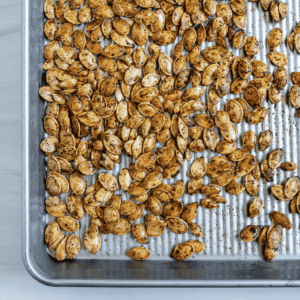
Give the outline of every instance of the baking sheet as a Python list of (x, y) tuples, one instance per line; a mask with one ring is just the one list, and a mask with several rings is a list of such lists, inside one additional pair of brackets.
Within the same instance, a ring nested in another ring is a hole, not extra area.
[[(289, 177), (298, 175), (298, 171), (286, 172), (278, 169), (272, 183), (267, 183), (264, 179), (260, 179), (261, 186), (259, 196), (263, 199), (264, 207), (262, 213), (253, 219), (247, 217), (247, 206), (254, 197), (249, 195), (245, 192), (239, 196), (229, 195), (223, 188), (221, 195), (225, 197), (228, 203), (220, 204), (219, 208), (212, 210), (204, 209), (200, 204), (198, 214), (194, 222), (202, 226), (204, 233), (203, 238), (197, 238), (190, 231), (185, 234), (176, 234), (170, 231), (168, 227), (160, 237), (149, 237), (149, 244), (145, 245), (151, 252), (151, 260), (171, 260), (170, 253), (175, 245), (190, 239), (198, 239), (205, 243), (207, 248), (204, 252), (192, 256), (191, 260), (204, 260), (211, 259), (234, 260), (242, 259), (251, 260), (262, 259), (263, 247), (256, 243), (245, 243), (240, 240), (239, 235), (242, 229), (249, 225), (272, 225), (268, 214), (275, 210), (286, 213), (292, 222), (292, 230), (284, 230), (284, 235), (277, 259), (297, 259), (300, 251), (299, 242), (299, 214), (289, 214), (289, 202), (278, 201), (270, 192), (270, 187), (275, 184), (283, 184)], [(258, 158), (259, 162), (267, 156), (269, 152), (277, 148), (284, 149), (284, 161), (293, 161), (300, 165), (298, 150), (300, 145), (299, 126), (299, 120), (296, 116), (296, 111), (289, 101), (289, 93), (293, 85), (291, 79), (283, 91), (283, 100), (277, 105), (265, 100), (264, 106), (269, 108), (269, 114), (262, 124), (256, 125), (250, 125), (245, 120), (236, 125), (239, 134), (238, 147), (242, 147), (242, 137), (247, 130), (253, 130), (257, 136), (263, 131), (270, 129), (273, 133), (273, 143), (266, 151), (259, 151), (257, 146), (252, 152)], [(287, 2), (289, 9), (288, 17), (281, 23), (274, 22), (269, 13), (262, 10), (259, 2), (248, 2), (248, 23), (246, 31), (248, 37), (252, 35), (258, 38), (261, 49), (255, 59), (260, 60), (269, 65), (272, 73), (276, 71), (276, 66), (272, 65), (268, 58), (267, 38), (270, 31), (275, 27), (281, 27), (285, 40), (277, 50), (287, 55), (289, 62), (287, 67), (288, 73), (299, 70), (300, 55), (295, 50), (291, 51), (287, 44), (287, 37), (299, 20), (299, 4), (296, 0)], [(124, 236), (110, 235), (102, 235), (102, 245), (100, 251), (94, 256), (83, 247), (76, 259), (128, 259), (125, 251), (140, 245), (130, 233)], [(188, 172), (191, 164), (195, 159), (204, 156), (207, 162), (213, 157), (221, 154), (206, 150), (200, 153), (194, 153), (193, 157), (189, 162), (185, 160), (182, 172), (176, 178), (163, 181), (171, 185), (178, 180), (183, 179), (186, 187), (189, 181)], [(115, 164), (115, 169), (109, 172), (117, 177), (120, 171), (134, 161), (133, 157), (128, 157), (123, 153), (121, 157), (121, 165)], [(86, 212), (85, 218), (79, 220), (80, 228), (77, 233), (83, 242), (83, 236), (89, 226), (91, 218)], [(193, 202), (198, 202), (206, 197), (202, 194), (190, 195), (186, 193), (180, 199), (184, 205)], [(228, 94), (220, 100), (219, 109), (224, 109), (227, 99), (234, 99), (241, 95)], [(233, 51), (235, 57), (244, 55), (243, 49), (239, 50), (232, 47), (232, 43), (227, 43), (229, 50)], [(99, 170), (94, 176), (85, 176), (88, 187), (96, 181)], [(174, 45), (162, 46), (161, 50), (171, 56)], [(130, 200), (130, 195), (120, 190), (114, 193), (123, 195), (122, 200)], [(45, 219), (47, 224), (56, 219), (45, 213)], [(216, 43), (206, 42), (201, 45), (201, 50)], [(69, 193), (59, 196), (66, 204)], [(106, 39), (102, 43), (103, 48), (112, 42)], [(203, 103), (207, 101), (207, 95), (208, 87), (202, 99)], [(204, 177), (205, 185), (210, 183), (210, 177)], [(55, 252), (49, 250), (49, 254), (55, 257)], [(142, 216), (137, 222), (144, 224)], [(220, 138), (219, 131), (215, 126), (215, 130)], [(182, 37), (178, 37), (175, 43), (179, 42)], [(148, 44), (144, 47), (148, 52)], [(100, 172), (107, 172), (101, 168)], [(46, 193), (45, 199), (50, 195)], [(145, 208), (144, 215), (148, 213)], [(45, 138), (49, 136), (45, 133)]]

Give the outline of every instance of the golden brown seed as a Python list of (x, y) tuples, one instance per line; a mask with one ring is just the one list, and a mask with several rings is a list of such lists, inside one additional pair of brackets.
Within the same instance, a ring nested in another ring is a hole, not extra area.
[(284, 189), (284, 194), (286, 198), (291, 199), (298, 193), (300, 186), (300, 181), (299, 177), (294, 176), (294, 177), (289, 178), (286, 182)]
[(113, 233), (117, 235), (124, 235), (130, 232), (131, 228), (131, 226), (129, 222), (124, 219), (120, 218), (119, 222), (118, 223), (114, 222), (110, 222), (103, 225), (99, 228), (100, 233), (102, 234), (106, 234)]
[(200, 225), (197, 224), (192, 222), (189, 222), (188, 224), (191, 231), (194, 235), (198, 237), (202, 237), (203, 235), (203, 230)]
[(271, 130), (268, 130), (261, 133), (258, 142), (259, 146), (259, 150), (262, 151), (266, 150), (271, 144), (273, 139), (273, 134)]
[(283, 150), (281, 149), (275, 149), (277, 150), (273, 150), (269, 155), (268, 160), (269, 167), (272, 169), (278, 169), (281, 164), (283, 157)]
[(207, 199), (203, 199), (201, 202), (201, 204), (204, 208), (211, 209), (218, 208), (219, 206), (217, 202), (209, 198), (205, 198)]
[(216, 146), (216, 151), (221, 154), (225, 154), (223, 155), (229, 154), (233, 152), (237, 149), (237, 145), (238, 146), (236, 142), (220, 141)]
[(283, 170), (288, 171), (292, 171), (297, 169), (297, 164), (293, 162), (283, 162), (285, 163), (281, 163), (279, 167)]
[(73, 218), (69, 216), (64, 216), (56, 218), (56, 221), (63, 230), (70, 232), (76, 232), (79, 228), (79, 223)]
[(171, 254), (171, 257), (177, 260), (184, 260), (188, 258), (194, 254), (195, 252), (195, 248), (192, 243), (186, 242), (178, 245), (174, 248)]
[(243, 48), (246, 43), (247, 39), (247, 36), (244, 30), (240, 30), (236, 32), (233, 37), (233, 44), (235, 48), (239, 49)]
[(81, 242), (79, 236), (75, 234), (72, 234), (71, 236), (70, 234), (66, 242), (66, 250), (68, 255), (70, 259), (74, 259), (78, 254), (80, 252), (81, 246)]
[(181, 213), (183, 209), (183, 204), (182, 202), (177, 200), (173, 200), (166, 204), (163, 209), (163, 216), (166, 217), (170, 216), (171, 217), (178, 217)]
[(259, 179), (253, 178), (255, 177), (251, 174), (247, 174), (245, 178), (245, 186), (246, 190), (250, 195), (254, 196), (258, 196), (260, 188), (260, 186)]
[(290, 95), (290, 99), (293, 106), (298, 109), (299, 107), (300, 109), (300, 86), (296, 85), (294, 85), (291, 91)]
[(290, 201), (290, 205), (289, 206), (291, 215), (292, 214), (293, 214), (297, 212), (297, 197), (296, 197)]
[(233, 100), (228, 100), (225, 106), (225, 110), (227, 113), (231, 121), (235, 123), (239, 123), (242, 121), (243, 117), (243, 109), (242, 107), (237, 101)]
[(263, 159), (260, 165), (261, 174), (262, 174), (266, 181), (271, 182), (273, 181), (273, 179), (275, 172), (273, 169), (269, 168), (268, 161), (265, 159)]
[(146, 215), (145, 218), (145, 223), (147, 227), (147, 232), (148, 236), (155, 237), (162, 235), (168, 223), (160, 221), (157, 217), (149, 215)]
[(137, 207), (137, 205), (133, 203), (133, 202), (129, 200), (126, 200), (121, 202), (121, 205), (119, 209), (119, 213), (122, 215), (126, 216), (130, 215), (136, 211)]
[(251, 242), (257, 239), (259, 235), (259, 228), (258, 226), (250, 225), (243, 230), (241, 234), (241, 239), (245, 242)]
[(268, 231), (267, 234), (267, 238), (268, 246), (272, 249), (276, 249), (279, 247), (282, 240), (283, 233), (282, 231), (282, 227), (280, 226), (270, 226)]
[(259, 52), (260, 48), (259, 42), (256, 37), (252, 36), (248, 38), (246, 43), (244, 47), (245, 48), (245, 52), (249, 60), (253, 59), (256, 55)]
[[(287, 230), (291, 229), (291, 224), (290, 220), (284, 213), (276, 211), (275, 211), (270, 214), (270, 219), (277, 225), (279, 225), (283, 227), (284, 228), (289, 229)], [(276, 246), (275, 248), (277, 248)]]
[(191, 166), (191, 176), (194, 178), (200, 178), (204, 176), (206, 172), (207, 168), (205, 160), (205, 158), (203, 157), (194, 161)]
[(188, 227), (187, 223), (183, 220), (177, 217), (167, 217), (166, 220), (167, 224), (171, 231), (175, 232), (173, 233), (178, 233), (182, 234), (187, 232), (188, 231)]
[(279, 28), (274, 28), (274, 30), (273, 28), (269, 34), (268, 39), (268, 41), (267, 39), (268, 45), (270, 50), (273, 51), (278, 47), (279, 47), (283, 40), (283, 34), (281, 29)]
[(257, 124), (262, 123), (267, 116), (269, 111), (269, 109), (264, 107), (257, 107), (250, 113), (247, 119), (247, 122), (251, 124)]
[(72, 216), (77, 219), (81, 219), (83, 218), (85, 213), (81, 196), (75, 195), (72, 195), (68, 196), (68, 209)]
[(254, 147), (255, 147), (256, 143), (256, 134), (251, 130), (247, 130), (249, 131), (245, 132), (243, 139), (243, 145), (245, 149), (249, 152), (251, 152)]
[(151, 252), (147, 249), (143, 247), (136, 247), (132, 249), (128, 251), (127, 251), (126, 255), (135, 260), (144, 260), (148, 259), (151, 255)]
[(279, 249), (277, 248), (274, 249), (269, 247), (269, 245), (267, 244), (264, 249), (264, 259), (268, 261), (269, 261), (275, 258), (279, 251)]
[(184, 221), (189, 222), (193, 221), (196, 217), (198, 213), (198, 208), (199, 204), (196, 202), (192, 203), (190, 203), (184, 207), (182, 214), (182, 217), (181, 217)]
[(221, 191), (221, 187), (217, 185), (213, 184), (208, 184), (210, 185), (206, 185), (201, 188), (201, 193), (208, 197), (213, 194), (219, 194)]
[(292, 80), (295, 85), (299, 85), (300, 83), (300, 72), (292, 72), (291, 75)]
[(272, 63), (277, 66), (282, 67), (286, 66), (288, 64), (288, 60), (284, 53), (278, 52), (270, 52), (268, 55), (269, 58)]
[(156, 215), (161, 215), (163, 211), (163, 208), (160, 201), (156, 198), (154, 196), (150, 196), (147, 201), (146, 209), (152, 214), (158, 216)]
[(260, 235), (259, 240), (260, 245), (264, 246), (267, 240), (267, 232), (269, 227), (267, 226), (265, 226), (261, 231)]
[(91, 224), (87, 232), (85, 233), (84, 238), (84, 244), (87, 250), (91, 252), (93, 254), (95, 254), (100, 250), (101, 246), (101, 238), (99, 234), (97, 226), (93, 224)]
[(227, 202), (225, 198), (222, 196), (218, 194), (213, 194), (209, 195), (210, 199), (216, 202), (217, 203), (225, 203)]
[(268, 93), (269, 98), (272, 103), (276, 104), (280, 103), (282, 99), (282, 95), (277, 85), (273, 84), (272, 85)]
[(261, 198), (256, 198), (250, 203), (249, 208), (249, 217), (252, 218), (253, 218), (259, 215), (261, 212), (263, 208), (263, 202)]
[(143, 244), (147, 244), (148, 242), (148, 236), (145, 228), (142, 224), (136, 223), (134, 225), (133, 223), (132, 229), (131, 227), (132, 233), (134, 237), (139, 243)]
[(192, 195), (193, 195), (200, 191), (198, 190), (204, 185), (204, 181), (203, 178), (197, 178), (199, 179), (192, 178), (188, 184), (188, 193)]

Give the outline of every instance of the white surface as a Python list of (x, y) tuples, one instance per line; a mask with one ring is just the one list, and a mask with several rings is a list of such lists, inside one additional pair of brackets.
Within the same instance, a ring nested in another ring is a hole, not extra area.
[[(95, 288), (55, 288), (44, 286), (33, 279), (27, 273), (23, 266), (21, 256), (21, 224), (20, 220), (21, 214), (20, 210), (21, 204), (21, 100), (21, 0), (0, 0), (0, 112), (0, 167), (0, 200), (0, 299), (9, 300), (21, 297), (25, 300), (43, 299), (44, 300), (57, 298), (66, 300), (93, 297), (100, 299), (160, 299), (180, 299), (184, 298), (195, 299), (220, 299), (225, 300), (230, 299), (235, 300), (262, 299), (266, 300), (287, 298), (292, 299), (299, 299), (300, 288), (283, 288), (219, 289), (150, 289), (145, 288), (141, 289)], [(42, 0), (30, 0), (34, 1), (44, 1)]]

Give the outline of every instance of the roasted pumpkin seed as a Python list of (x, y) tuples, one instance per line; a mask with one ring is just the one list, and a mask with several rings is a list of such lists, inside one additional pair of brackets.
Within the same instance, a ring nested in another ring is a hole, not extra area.
[(259, 228), (258, 226), (250, 225), (243, 230), (241, 234), (241, 239), (245, 242), (251, 242), (257, 239), (259, 235)]

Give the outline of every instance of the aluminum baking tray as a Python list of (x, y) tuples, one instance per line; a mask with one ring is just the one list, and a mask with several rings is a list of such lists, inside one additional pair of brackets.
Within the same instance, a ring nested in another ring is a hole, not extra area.
[[(46, 42), (43, 32), (44, 17), (43, 12), (43, 0), (22, 0), (23, 17), (22, 46), (22, 127), (23, 131), (22, 146), (22, 242), (23, 260), (26, 268), (33, 277), (44, 284), (59, 286), (172, 286), (300, 286), (300, 277), (299, 214), (289, 214), (288, 203), (278, 201), (270, 195), (269, 189), (272, 184), (261, 181), (260, 197), (264, 200), (263, 213), (252, 220), (247, 215), (247, 205), (252, 198), (245, 193), (238, 197), (226, 194), (227, 203), (212, 211), (200, 208), (196, 221), (204, 228), (204, 236), (201, 240), (207, 245), (206, 251), (182, 262), (171, 260), (169, 254), (173, 246), (192, 237), (190, 233), (179, 235), (166, 230), (160, 238), (151, 238), (148, 247), (152, 254), (149, 260), (142, 262), (131, 261), (125, 256), (126, 250), (137, 245), (130, 234), (121, 237), (112, 235), (102, 236), (102, 249), (94, 256), (83, 248), (76, 260), (57, 263), (43, 242), (45, 226), (52, 220), (46, 214), (44, 205), (46, 168), (44, 155), (39, 151), (39, 144), (45, 137), (43, 126), (43, 118), (46, 104), (38, 96), (38, 88), (44, 84), (45, 76), (43, 69), (43, 50)], [(241, 137), (246, 130), (253, 129), (258, 135), (262, 130), (271, 129), (275, 135), (271, 149), (280, 148), (285, 149), (284, 160), (290, 160), (300, 164), (300, 137), (299, 133), (300, 122), (295, 116), (295, 111), (288, 99), (292, 85), (290, 81), (284, 92), (284, 100), (276, 106), (269, 103), (270, 111), (265, 121), (258, 126), (250, 125), (244, 121), (236, 126)], [(280, 27), (284, 34), (285, 40), (279, 51), (286, 53), (289, 59), (288, 72), (299, 71), (300, 56), (287, 48), (287, 38), (292, 29), (300, 19), (300, 9), (299, 0), (285, 0), (289, 7), (288, 17), (280, 24), (273, 22), (268, 12), (263, 12), (259, 2), (248, 2), (248, 17), (247, 34), (258, 37), (262, 49), (257, 58), (274, 68), (267, 59), (266, 37), (273, 27)], [(262, 247), (255, 243), (242, 243), (238, 237), (244, 227), (251, 224), (264, 225), (271, 225), (268, 215), (272, 210), (280, 210), (289, 216), (293, 225), (291, 230), (285, 232), (279, 255), (271, 262), (264, 261), (262, 257)], [(188, 179), (187, 174), (190, 163), (184, 163), (182, 174), (166, 182), (171, 183), (180, 179), (187, 183)], [(277, 172), (273, 183), (283, 183), (292, 173)], [(182, 199), (185, 204), (205, 198), (200, 193), (192, 197), (186, 193)], [(82, 237), (89, 225), (89, 217), (80, 220), (81, 227), (78, 234)], [(110, 173), (117, 174), (119, 170), (131, 162), (131, 158), (123, 156), (121, 165)], [(256, 149), (257, 158), (261, 161), (269, 151), (260, 152)], [(203, 155), (210, 159), (214, 154), (205, 152), (195, 155), (194, 159)], [(161, 49), (169, 55), (172, 50), (170, 46)], [(221, 100), (222, 108), (227, 98), (236, 98), (232, 95)], [(234, 55), (238, 56), (240, 51), (233, 49)], [(94, 182), (96, 178), (89, 178), (89, 183)], [(123, 200), (129, 195), (123, 194)], [(202, 49), (211, 43), (207, 43)]]

